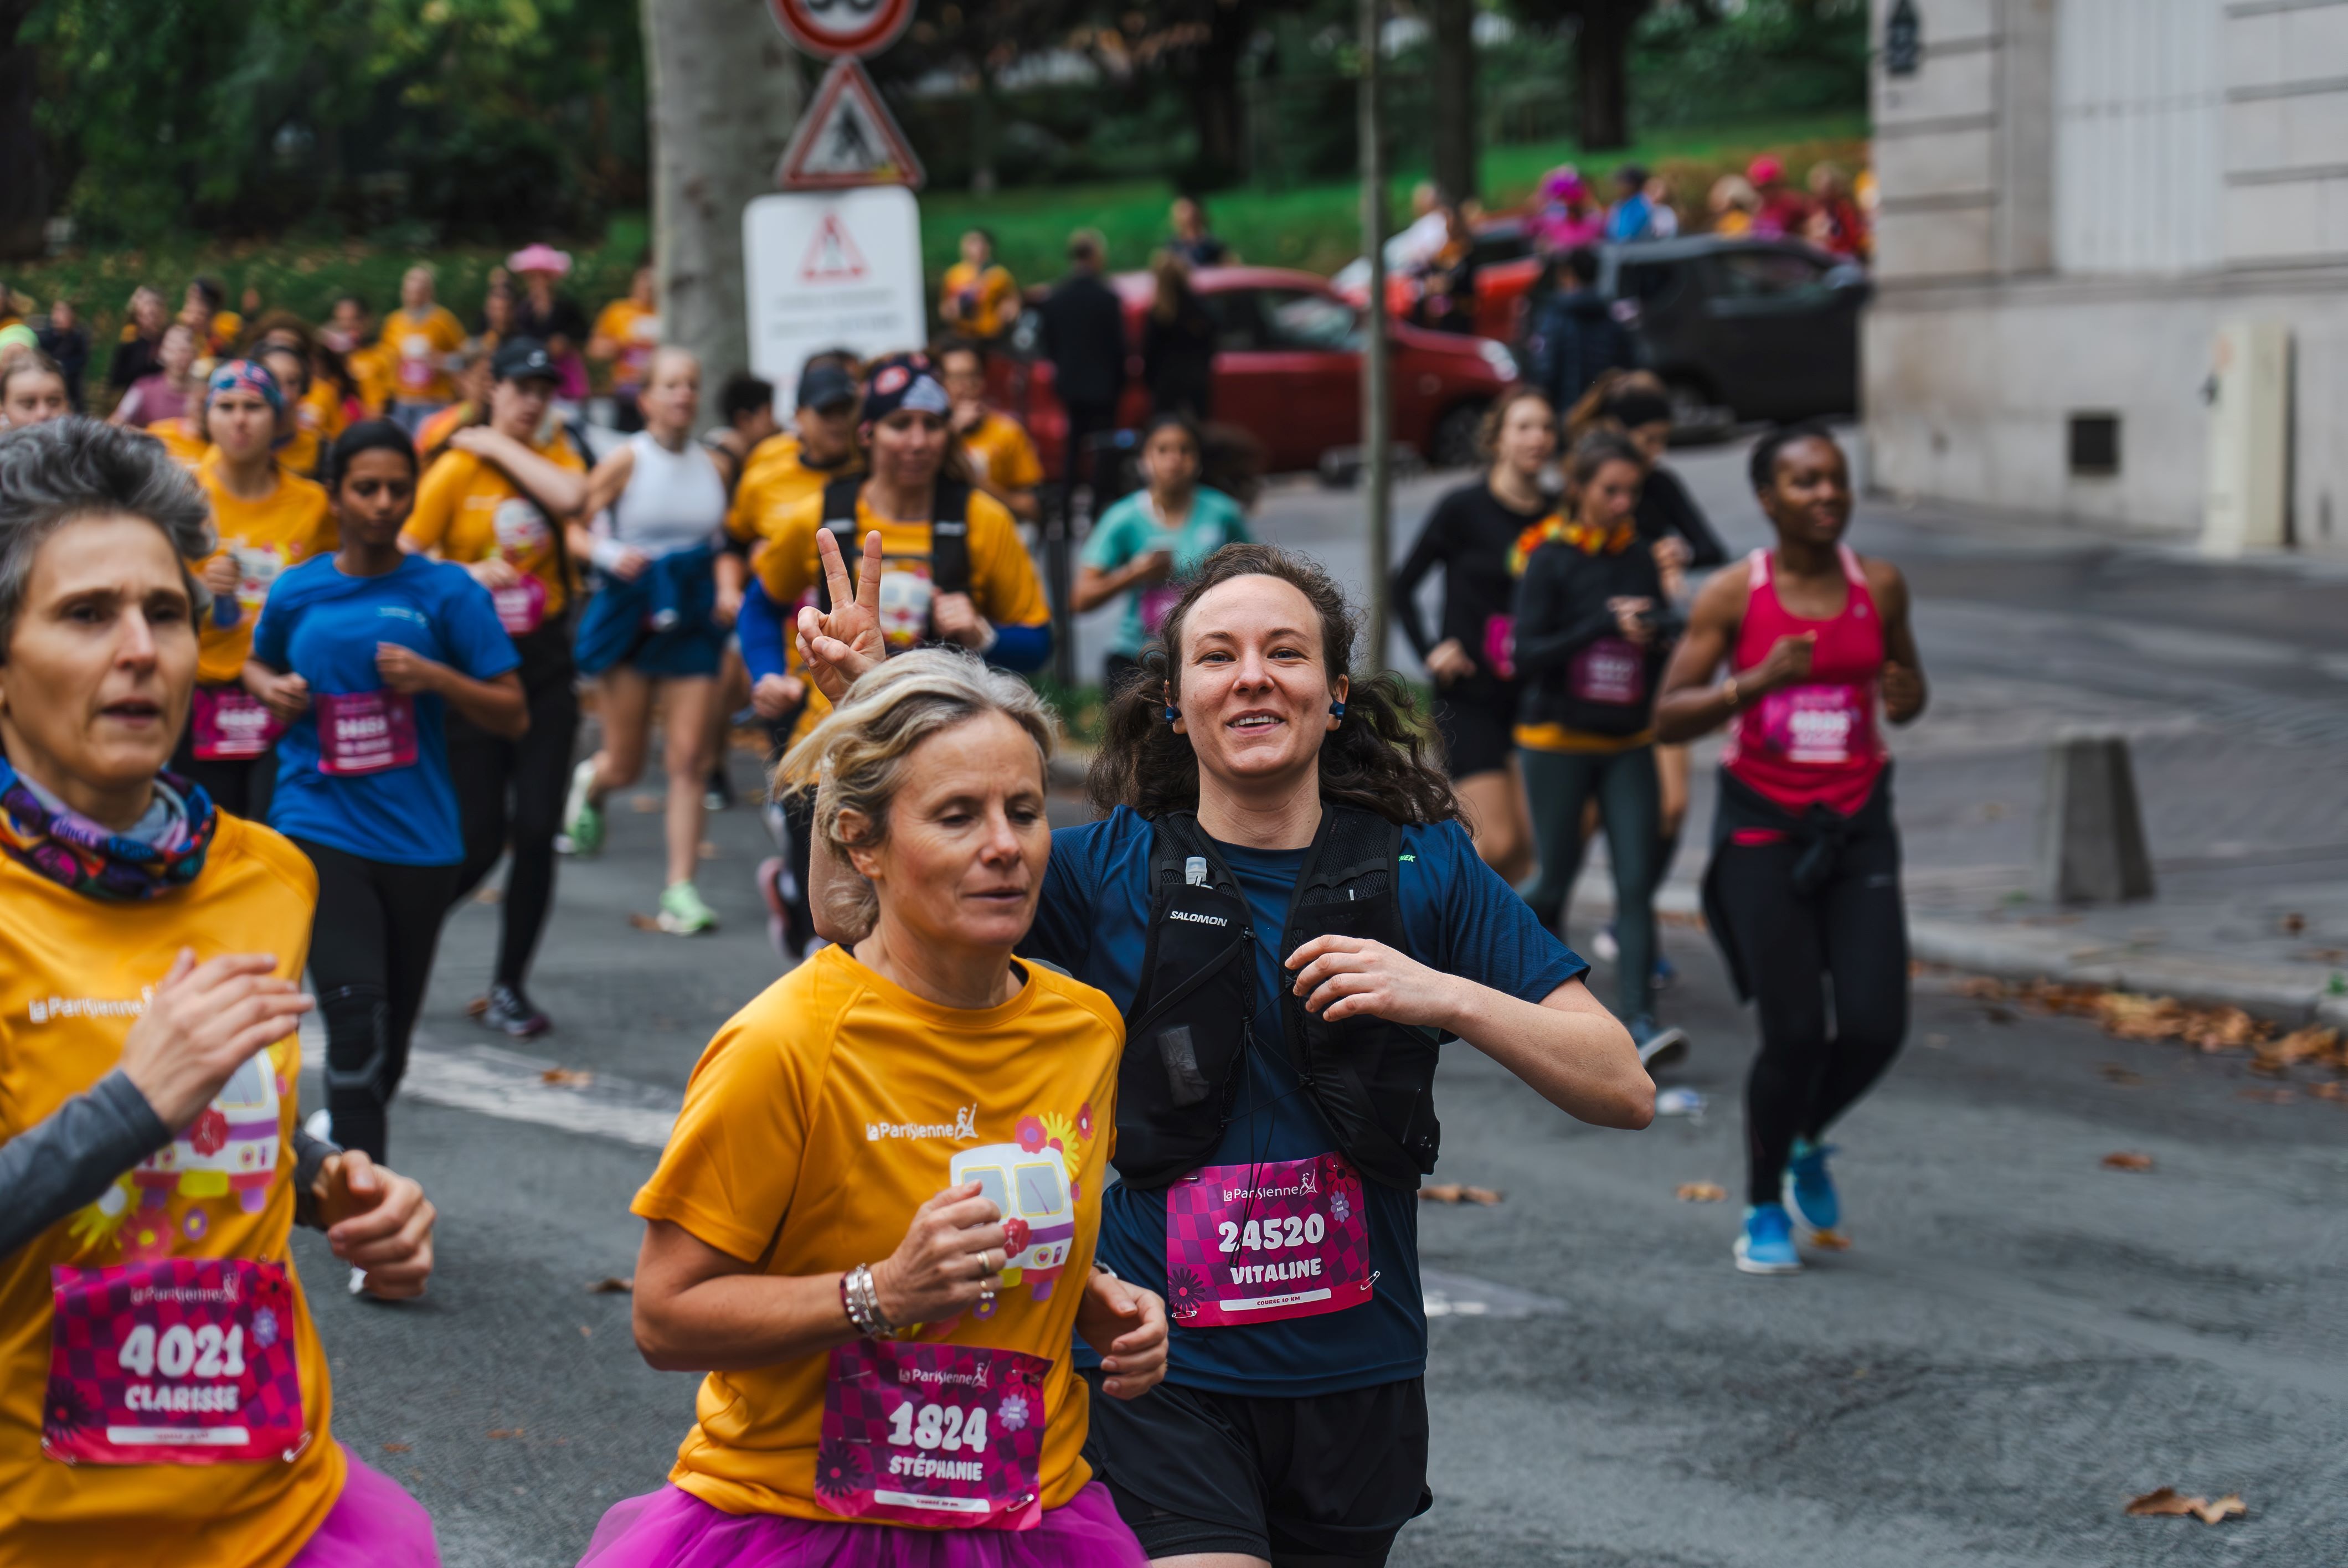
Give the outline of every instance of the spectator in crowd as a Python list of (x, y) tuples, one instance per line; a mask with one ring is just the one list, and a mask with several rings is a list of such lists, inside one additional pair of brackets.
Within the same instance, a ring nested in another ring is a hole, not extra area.
[(1660, 174), (1651, 174), (1643, 190), (1650, 207), (1650, 239), (1662, 240), (1676, 239), (1681, 230), (1680, 215), (1673, 202), (1669, 182)]
[(773, 407), (775, 390), (772, 383), (752, 374), (737, 372), (726, 379), (720, 391), (718, 414), (722, 423), (700, 437), (718, 462), (731, 494), (752, 451), (780, 429)]
[(644, 428), (637, 397), (644, 387), (653, 354), (660, 345), (663, 326), (656, 298), (656, 272), (649, 258), (635, 269), (629, 295), (608, 302), (598, 314), (587, 348), (589, 358), (609, 366), (613, 405), (613, 427), (629, 434)]
[(200, 400), (201, 386), (194, 369), (198, 362), (198, 329), (184, 322), (174, 322), (164, 331), (157, 355), (158, 368), (134, 384), (117, 405), (108, 422), (144, 429), (160, 421), (184, 418), (191, 405)]
[(363, 297), (347, 292), (334, 301), (327, 327), (321, 333), (321, 341), (343, 357), (345, 367), (360, 405), (359, 417), (380, 417), (389, 405), (395, 378), (388, 353), (376, 336), (371, 313)]
[(1010, 272), (993, 261), (994, 238), (987, 230), (973, 227), (960, 237), (960, 260), (944, 272), (939, 308), (940, 318), (957, 333), (982, 343), (994, 341), (1011, 329), (1020, 314), (1019, 290)]
[(243, 326), (241, 316), (224, 310), (226, 297), (224, 286), (217, 280), (208, 276), (197, 276), (187, 285), (179, 319), (197, 331), (200, 362), (228, 353)]
[(559, 292), (559, 282), (572, 271), (572, 260), (568, 253), (541, 243), (530, 245), (509, 258), (508, 266), (522, 279), (522, 293), (514, 305), (512, 330), (514, 336), (536, 339), (543, 343), (558, 373), (554, 394), (559, 403), (571, 405), (567, 412), (572, 415), (590, 391), (582, 352), (591, 334), (583, 311), (572, 296)]
[(1016, 420), (987, 405), (983, 361), (976, 345), (957, 341), (944, 345), (935, 354), (942, 383), (951, 401), (950, 426), (969, 457), (973, 479), (979, 488), (1004, 504), (1020, 522), (1034, 523), (1040, 512), (1036, 490), (1045, 475), (1030, 436)]
[(1612, 242), (1629, 242), (1653, 238), (1654, 208), (1645, 191), (1649, 178), (1646, 170), (1636, 165), (1624, 165), (1613, 176), (1619, 197), (1609, 213), (1605, 238)]
[(60, 298), (54, 300), (45, 324), (36, 331), (40, 349), (55, 362), (65, 379), (68, 401), (74, 413), (85, 410), (84, 380), (91, 350), (90, 333), (79, 321), (77, 311), (70, 300)]
[(1210, 416), (1212, 361), (1216, 346), (1216, 325), (1189, 282), (1190, 267), (1170, 249), (1154, 258), (1155, 295), (1144, 320), (1142, 351), (1144, 382), (1149, 391), (1153, 415), (1181, 415), (1200, 423)]
[(1204, 205), (1197, 197), (1186, 194), (1176, 197), (1169, 211), (1173, 236), (1167, 248), (1191, 269), (1237, 264), (1238, 257), (1226, 243), (1210, 231)]
[(500, 343), (514, 335), (515, 294), (510, 281), (504, 278), (500, 268), (489, 283), (484, 294), (482, 306), (477, 316), (474, 335), (478, 345), (486, 353), (492, 353)]
[(1631, 364), (1629, 336), (1614, 318), (1610, 302), (1596, 288), (1600, 267), (1598, 252), (1585, 245), (1550, 261), (1538, 282), (1527, 310), (1522, 357), (1529, 383), (1541, 390), (1555, 408), (1570, 407), (1603, 371)]
[(1773, 154), (1756, 157), (1748, 167), (1746, 177), (1758, 194), (1759, 203), (1750, 231), (1759, 237), (1776, 238), (1800, 234), (1809, 215), (1809, 202), (1803, 193), (1787, 180), (1784, 162)]
[(1733, 236), (1749, 233), (1761, 200), (1750, 181), (1744, 175), (1730, 173), (1720, 177), (1712, 186), (1707, 200), (1710, 231), (1715, 234)]
[(55, 360), (37, 348), (27, 348), (8, 356), (0, 356), (0, 429), (21, 428), (65, 417), (71, 410), (64, 372)]
[(170, 318), (163, 294), (150, 286), (141, 285), (133, 291), (127, 308), (127, 320), (108, 366), (108, 386), (119, 394), (160, 369), (160, 345)]
[(1542, 253), (1561, 252), (1581, 245), (1595, 244), (1604, 236), (1605, 216), (1579, 171), (1572, 165), (1562, 165), (1544, 175), (1531, 224), (1532, 238)]
[(1474, 235), (1468, 217), (1460, 204), (1447, 202), (1442, 208), (1447, 227), (1447, 241), (1426, 264), (1416, 312), (1420, 324), (1447, 333), (1472, 333), (1475, 330), (1477, 267)]
[(1042, 352), (1054, 366), (1056, 390), (1067, 416), (1063, 480), (1073, 489), (1081, 477), (1091, 477), (1087, 447), (1094, 435), (1115, 428), (1117, 405), (1126, 381), (1128, 351), (1119, 298), (1101, 277), (1107, 243), (1097, 231), (1085, 228), (1072, 234), (1067, 248), (1069, 269), (1041, 306)]
[(1413, 222), (1386, 241), (1386, 261), (1389, 269), (1414, 273), (1425, 268), (1445, 246), (1449, 237), (1447, 202), (1433, 182), (1422, 181), (1414, 188), (1412, 195)]
[(1838, 256), (1860, 260), (1869, 251), (1868, 228), (1859, 209), (1851, 195), (1849, 179), (1840, 166), (1823, 160), (1811, 168), (1807, 181), (1813, 202), (1812, 210), (1803, 231), (1807, 239)]
[(412, 436), (424, 422), (453, 401), (456, 389), (448, 370), (451, 357), (468, 337), (457, 316), (437, 302), (435, 272), (430, 266), (411, 266), (401, 279), (401, 305), (385, 317), (380, 341), (394, 367), (394, 388), (389, 415)]

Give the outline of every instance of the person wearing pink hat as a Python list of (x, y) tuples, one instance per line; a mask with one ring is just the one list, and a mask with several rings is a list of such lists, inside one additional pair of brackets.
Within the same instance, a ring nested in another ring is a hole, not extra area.
[(534, 338), (544, 344), (559, 373), (554, 392), (557, 400), (576, 405), (588, 395), (589, 384), (582, 350), (591, 334), (587, 317), (574, 297), (558, 292), (558, 282), (571, 272), (573, 259), (567, 253), (542, 243), (533, 243), (510, 255), (507, 265), (522, 282), (522, 294), (514, 303), (510, 336)]
[(1761, 205), (1754, 216), (1750, 231), (1757, 237), (1775, 238), (1800, 235), (1810, 214), (1810, 202), (1801, 190), (1788, 182), (1784, 161), (1773, 154), (1762, 154), (1751, 161), (1746, 171), (1746, 178), (1759, 195)]

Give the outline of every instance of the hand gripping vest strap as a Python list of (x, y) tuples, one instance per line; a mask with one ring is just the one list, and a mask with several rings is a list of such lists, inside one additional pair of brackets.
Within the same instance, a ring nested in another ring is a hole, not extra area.
[[(1164, 1185), (1209, 1157), (1230, 1120), (1257, 1011), (1251, 914), (1234, 877), (1192, 814), (1178, 812), (1156, 822), (1150, 868), (1151, 916), (1140, 989), (1128, 1015), (1128, 1043), (1120, 1071), (1116, 1163), (1122, 1179), (1140, 1188)], [(1431, 1099), (1437, 1043), (1428, 1031), (1368, 1017), (1330, 1024), (1305, 1012), (1300, 999), (1284, 991), (1281, 1000), (1284, 1048), (1300, 1080), (1344, 1152), (1366, 1176), (1410, 1191), (1435, 1163), (1440, 1136)], [(1320, 935), (1359, 937), (1405, 948), (1395, 890), (1401, 829), (1374, 814), (1329, 804), (1300, 874), (1282, 939), (1282, 956)]]
[[(971, 579), (968, 515), (972, 488), (967, 483), (942, 477), (935, 483), (932, 510), (930, 563), (932, 589), (937, 594), (970, 592)], [(868, 476), (859, 472), (829, 480), (824, 487), (822, 528), (832, 533), (853, 583), (860, 571), (861, 546), (857, 512), (858, 496)], [(815, 577), (819, 609), (828, 613), (831, 607), (827, 579), (819, 570)]]

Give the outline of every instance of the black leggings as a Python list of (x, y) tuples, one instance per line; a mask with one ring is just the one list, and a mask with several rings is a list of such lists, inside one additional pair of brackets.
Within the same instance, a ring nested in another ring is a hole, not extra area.
[(551, 909), (556, 869), (555, 849), (580, 714), (568, 665), (528, 690), (530, 727), (519, 740), (494, 735), (451, 712), (447, 721), (448, 765), (459, 805), (465, 856), (449, 891), (451, 904), (471, 894), (510, 846), (512, 858), (501, 907), (502, 930), (494, 979), (499, 984), (520, 987)]
[(1538, 874), (1521, 896), (1546, 929), (1560, 931), (1584, 851), (1581, 825), (1585, 803), (1595, 798), (1607, 840), (1616, 889), (1615, 927), (1618, 939), (1618, 1007), (1623, 1022), (1651, 1014), (1655, 938), (1651, 859), (1658, 845), (1659, 784), (1651, 744), (1616, 753), (1561, 753), (1519, 748), (1538, 857)]
[(1718, 899), (1757, 1003), (1761, 1044), (1746, 1083), (1749, 1203), (1778, 1203), (1783, 1172), (1797, 1136), (1814, 1141), (1879, 1078), (1900, 1050), (1907, 1026), (1909, 976), (1897, 835), (1888, 829), (1849, 840), (1828, 884), (1807, 897), (1794, 893), (1791, 875), (1801, 846), (1790, 840), (1755, 845), (1723, 844), (1713, 870)]
[(407, 1063), (410, 1039), (426, 989), (456, 867), (394, 865), (373, 861), (315, 842), (295, 840), (317, 868), (320, 885), (308, 965), (327, 1034), (326, 1091), (335, 1143), (363, 1150), (380, 1163), (386, 1153), (387, 1110)]

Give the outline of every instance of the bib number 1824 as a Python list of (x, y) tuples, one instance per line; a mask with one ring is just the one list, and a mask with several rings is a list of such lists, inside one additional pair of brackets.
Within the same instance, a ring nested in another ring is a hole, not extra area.
[(926, 1450), (985, 1452), (987, 1443), (987, 1412), (984, 1408), (924, 1403), (917, 1408), (909, 1402), (898, 1405), (891, 1414), (891, 1428), (888, 1440), (897, 1447), (911, 1446)]

